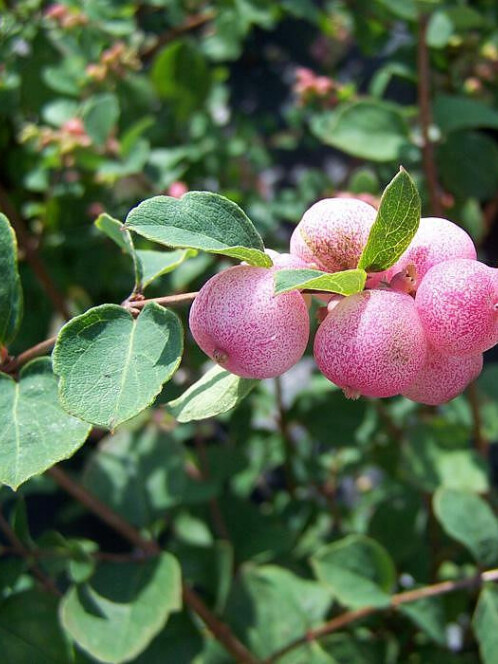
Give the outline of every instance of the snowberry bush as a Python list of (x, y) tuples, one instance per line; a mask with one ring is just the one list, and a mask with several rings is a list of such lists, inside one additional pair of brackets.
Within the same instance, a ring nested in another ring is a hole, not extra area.
[[(42, 473), (106, 522), (137, 550), (122, 563), (118, 553), (99, 554), (92, 542), (56, 537), (36, 546), (40, 556), (55, 548), (71, 560), (69, 583), (50, 625), (60, 639), (68, 639), (95, 662), (161, 662), (176, 635), (175, 618), (184, 606), (204, 624), (235, 661), (270, 664), (336, 628), (333, 619), (310, 633), (300, 619), (297, 633), (262, 651), (246, 638), (238, 639), (237, 606), (245, 592), (235, 584), (224, 602), (223, 621), (196, 590), (213, 588), (213, 580), (187, 565), (190, 548), (203, 547), (206, 533), (193, 527), (181, 505), (207, 501), (223, 547), (238, 528), (244, 546), (264, 556), (265, 546), (253, 541), (250, 518), (237, 522), (248, 506), (239, 500), (228, 525), (217, 498), (217, 473), (227, 482), (233, 469), (223, 470), (223, 457), (210, 457), (200, 443), (199, 452), (206, 464), (200, 475), (172, 440), (161, 452), (174, 462), (148, 458), (159, 431), (167, 432), (224, 414), (240, 404), (264, 379), (274, 379), (281, 434), (291, 446), (280, 376), (299, 366), (308, 346), (326, 385), (312, 419), (334, 429), (335, 413), (347, 409), (350, 398), (374, 405), (401, 447), (405, 436), (379, 399), (405, 397), (399, 404), (441, 406), (456, 398), (481, 374), (484, 353), (498, 342), (498, 271), (480, 262), (470, 237), (452, 222), (439, 218), (420, 219), (420, 199), (411, 176), (402, 168), (386, 189), (377, 210), (365, 202), (341, 197), (315, 202), (291, 235), (290, 254), (267, 249), (252, 222), (236, 204), (217, 194), (194, 192), (149, 198), (130, 211), (124, 223), (103, 213), (95, 227), (121, 247), (134, 274), (134, 285), (124, 302), (99, 305), (69, 319), (55, 336), (14, 356), (8, 352), (22, 321), (22, 290), (18, 272), (16, 236), (6, 216), (0, 216), (2, 282), (0, 286), (0, 414), (1, 418), (0, 480), (14, 491)], [(241, 572), (254, 593), (264, 587), (264, 610), (279, 611), (287, 593), (293, 593), (292, 607), (308, 601), (312, 610), (324, 618), (334, 597), (351, 610), (339, 618), (347, 624), (373, 614), (385, 607), (413, 606), (428, 593), (436, 595), (498, 578), (496, 568), (461, 581), (391, 594), (396, 580), (393, 562), (380, 544), (368, 536), (351, 534), (338, 541), (322, 542), (316, 550), (300, 537), (316, 581), (307, 580), (272, 565)], [(480, 497), (450, 486), (458, 475), (458, 458), (432, 468), (429, 460), (435, 449), (427, 448), (410, 460), (415, 467), (422, 462), (423, 487), (433, 473), (448, 473), (449, 488), (436, 493), (433, 507), (446, 532), (465, 544), (485, 566), (496, 562), (498, 522)], [(200, 253), (219, 255), (224, 261), (198, 291), (145, 299), (144, 290), (157, 278)], [(171, 399), (167, 391), (189, 364), (182, 321), (172, 308), (191, 303), (187, 331), (213, 364), (202, 377)], [(85, 486), (78, 485), (57, 463), (74, 455), (85, 441), (103, 429), (115, 434), (86, 470)], [(174, 523), (179, 539), (168, 548), (168, 535), (159, 529), (156, 538), (139, 530), (144, 510), (158, 520), (162, 510), (180, 508)], [(60, 574), (26, 563), (47, 592), (60, 597)], [(298, 484), (293, 458), (289, 454), (283, 463), (290, 497), (309, 491), (307, 483)], [(29, 558), (10, 523), (0, 518), (0, 527), (18, 555)], [(134, 441), (134, 426), (153, 403), (155, 421)], [(482, 533), (460, 523), (455, 504), (481, 522)], [(129, 482), (140, 483), (144, 504), (136, 504), (127, 497)], [(266, 535), (290, 554), (281, 532), (269, 523)], [(476, 630), (482, 630), (483, 603), (491, 601), (485, 589), (476, 612)], [(195, 624), (183, 608), (181, 628), (197, 636)], [(33, 602), (53, 618), (55, 607), (33, 594)], [(140, 237), (168, 249), (136, 248)], [(304, 393), (319, 372), (293, 387)], [(327, 501), (333, 501), (334, 488), (327, 481), (322, 490)], [(270, 655), (268, 660), (255, 656), (248, 646)], [(422, 619), (417, 612), (407, 613), (417, 626)], [(247, 480), (235, 471), (242, 493)], [(481, 489), (482, 477), (476, 469), (474, 480)], [(373, 423), (362, 422), (367, 438)], [(371, 486), (366, 474), (358, 486)]]

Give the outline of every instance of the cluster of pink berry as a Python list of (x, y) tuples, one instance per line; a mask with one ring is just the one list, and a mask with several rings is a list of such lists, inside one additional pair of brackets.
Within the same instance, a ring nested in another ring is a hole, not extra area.
[[(314, 340), (314, 357), (321, 372), (349, 396), (387, 397), (401, 394), (417, 402), (433, 405), (444, 403), (461, 393), (482, 371), (482, 353), (498, 343), (498, 271), (477, 261), (476, 248), (466, 231), (444, 218), (423, 218), (411, 244), (395, 265), (384, 272), (370, 274), (364, 291), (345, 297), (322, 293), (317, 296), (327, 302)], [(204, 285), (193, 304), (190, 315), (190, 328), (197, 343), (210, 357), (228, 370), (243, 377), (262, 379), (279, 375), (296, 363), (304, 353), (309, 337), (308, 297), (296, 291), (274, 295), (274, 272), (284, 268), (313, 268), (330, 273), (356, 268), (376, 216), (376, 210), (365, 202), (353, 199), (332, 198), (319, 201), (307, 211), (293, 233), (289, 254), (281, 254), (268, 250), (274, 264), (270, 269), (239, 265), (217, 274)]]

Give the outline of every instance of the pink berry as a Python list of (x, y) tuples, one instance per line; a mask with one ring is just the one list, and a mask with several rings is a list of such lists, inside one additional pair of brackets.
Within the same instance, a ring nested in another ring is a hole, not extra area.
[(79, 136), (85, 135), (86, 133), (83, 121), (82, 119), (77, 117), (73, 117), (64, 122), (62, 126), (62, 130), (72, 135)]
[(475, 246), (470, 236), (463, 229), (446, 218), (421, 218), (419, 227), (408, 248), (396, 264), (396, 272), (403, 271), (410, 263), (415, 266), (417, 278), (418, 285), (429, 269), (439, 263), (458, 258), (476, 259), (477, 255)]
[(468, 385), (480, 375), (483, 365), (483, 358), (482, 354), (463, 357), (453, 357), (442, 354), (430, 346), (425, 366), (418, 374), (414, 382), (403, 392), (404, 396), (416, 402), (434, 406), (448, 402), (463, 392)]
[(412, 298), (405, 294), (387, 290), (370, 290), (344, 298), (333, 308), (318, 329), (315, 339), (314, 354), (319, 369), (327, 378), (344, 390), (347, 396), (360, 395), (375, 397), (387, 397), (399, 394), (413, 382), (425, 363), (427, 348), (426, 338)]
[(180, 198), (188, 192), (188, 188), (187, 184), (181, 181), (175, 181), (169, 186), (168, 191), (168, 195), (176, 198)]
[(494, 346), (498, 341), (498, 272), (474, 259), (454, 259), (436, 265), (430, 269), (420, 283), (415, 300), (418, 312), (430, 344), (444, 354), (458, 356), (476, 355)]
[(305, 214), (292, 235), (290, 246), (291, 253), (301, 258), (308, 263), (314, 263), (319, 269), (329, 272), (333, 272), (356, 268), (363, 249), (368, 239), (370, 230), (375, 220), (377, 212), (372, 206), (357, 199), (337, 198), (328, 198), (320, 201), (313, 205)]
[(309, 319), (306, 305), (300, 293), (296, 291), (278, 295), (274, 294), (274, 270), (240, 265), (228, 269), (214, 276), (202, 287), (193, 304), (190, 313), (190, 328), (195, 340), (205, 353), (229, 371), (242, 377), (260, 379), (274, 377), (285, 372), (299, 360), (305, 351), (309, 336)]

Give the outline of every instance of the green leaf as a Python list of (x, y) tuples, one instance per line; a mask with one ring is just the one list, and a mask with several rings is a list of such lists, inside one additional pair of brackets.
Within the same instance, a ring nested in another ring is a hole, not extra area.
[(186, 422), (210, 418), (229, 411), (242, 401), (258, 382), (257, 380), (245, 379), (230, 373), (218, 366), (214, 366), (209, 371), (190, 387), (178, 398), (168, 404), (169, 409), (178, 422)]
[(133, 664), (190, 664), (197, 661), (196, 657), (202, 648), (203, 643), (200, 631), (194, 624), (189, 615), (185, 614), (174, 614), (169, 620), (164, 630), (157, 636), (146, 650), (135, 660)]
[(426, 36), (427, 45), (432, 48), (440, 49), (446, 47), (454, 33), (454, 25), (450, 17), (446, 11), (439, 10), (432, 14), (429, 20)]
[[(265, 658), (303, 634), (323, 620), (332, 602), (332, 594), (327, 588), (315, 581), (302, 579), (286, 569), (272, 565), (257, 567), (247, 565), (242, 568), (229, 596), (225, 617), (236, 633), (259, 658)], [(286, 664), (312, 661), (306, 657), (307, 648), (298, 648), (292, 657), (284, 660)]]
[(397, 17), (409, 21), (416, 21), (418, 14), (418, 10), (416, 0), (404, 0), (401, 3), (397, 0), (375, 0), (378, 4), (384, 7)]
[(351, 633), (343, 632), (335, 632), (326, 636), (320, 640), (322, 646), (329, 655), (332, 656), (334, 664), (386, 664), (390, 659), (388, 652), (393, 644), (388, 638), (378, 639), (374, 633), (370, 637), (364, 638), (359, 638), (358, 631)]
[(44, 105), (42, 109), (43, 121), (56, 127), (60, 127), (67, 121), (78, 115), (79, 105), (76, 101), (65, 98), (59, 98)]
[(187, 461), (185, 450), (171, 435), (160, 431), (156, 426), (151, 425), (135, 433), (122, 428), (115, 434), (104, 439), (93, 453), (85, 467), (83, 478), (84, 485), (101, 500), (137, 527), (148, 527), (168, 509), (183, 502), (189, 485), (185, 469)]
[(132, 257), (135, 271), (135, 289), (140, 292), (153, 282), (157, 278), (172, 271), (187, 259), (196, 255), (198, 251), (191, 249), (167, 251), (143, 250), (136, 250), (130, 233), (120, 221), (103, 212), (94, 222), (96, 227), (116, 243), (124, 252)]
[(118, 99), (114, 94), (108, 93), (104, 93), (99, 95), (94, 95), (88, 100), (83, 108), (82, 116), (86, 132), (95, 144), (100, 145), (106, 144), (105, 143), (118, 120), (120, 112)]
[(402, 449), (403, 463), (405, 474), (408, 480), (424, 491), (432, 492), (441, 487), (478, 492), (484, 492), (489, 489), (488, 472), (487, 465), (476, 451), (470, 448), (467, 433), (459, 426), (442, 423), (436, 423), (432, 426), (424, 425), (417, 425), (408, 431), (406, 444)]
[(275, 294), (285, 293), (296, 289), (301, 290), (308, 289), (336, 293), (347, 296), (362, 291), (365, 285), (367, 275), (365, 271), (361, 269), (355, 269), (334, 273), (328, 273), (312, 269), (283, 269), (275, 272), (274, 278), (275, 284)]
[(204, 104), (211, 86), (211, 74), (204, 57), (193, 44), (177, 40), (160, 51), (154, 61), (151, 74), (152, 80), (159, 95), (171, 103), (179, 120), (184, 119), (190, 114)]
[(60, 460), (68, 458), (79, 448), (88, 436), (90, 428), (87, 424), (68, 415), (60, 406), (57, 394), (57, 381), (48, 358), (39, 358), (31, 362), (21, 369), (18, 383), (7, 375), (0, 373), (0, 419), (2, 426), (0, 433), (0, 481), (14, 489), (34, 475), (40, 474)]
[(134, 249), (133, 241), (129, 232), (125, 227), (123, 223), (106, 213), (101, 213), (94, 223), (97, 228), (117, 244), (123, 252), (133, 256), (135, 250)]
[(312, 557), (310, 562), (318, 579), (329, 586), (339, 602), (349, 608), (356, 609), (368, 606), (383, 607), (388, 606), (390, 602), (390, 593), (395, 583), (396, 578), (394, 566), (390, 557), (383, 547), (370, 538), (360, 535), (351, 535), (341, 540), (325, 546)]
[(14, 339), (20, 326), (22, 315), (22, 290), (17, 265), (17, 243), (15, 234), (6, 216), (0, 213), (0, 272), (1, 276), (0, 283), (0, 345), (7, 345)]
[(63, 598), (60, 607), (60, 618), (63, 626), (80, 647), (101, 662), (116, 664), (132, 660), (144, 650), (165, 625), (170, 614), (181, 609), (181, 576), (179, 564), (171, 554), (162, 553), (158, 558), (139, 563), (103, 564), (97, 570), (90, 583), (71, 587)]
[(498, 586), (489, 584), (484, 586), (480, 594), (479, 598), (472, 622), (473, 628), (479, 645), (479, 649), (483, 664), (496, 664), (496, 654), (498, 651)]
[(385, 102), (375, 101), (359, 101), (342, 107), (335, 111), (313, 116), (311, 123), (311, 129), (315, 136), (327, 144), (353, 156), (372, 161), (381, 162), (395, 161), (399, 158), (402, 151), (409, 143), (409, 133), (407, 124), (396, 106)]
[(135, 290), (140, 291), (143, 285), (143, 267), (141, 263), (138, 259), (138, 253), (135, 249), (131, 234), (125, 227), (122, 222), (112, 217), (106, 213), (102, 213), (94, 222), (95, 226), (112, 240), (123, 252), (131, 257), (133, 262), (135, 277)]
[(434, 512), (444, 530), (448, 535), (464, 545), (473, 555), (477, 562), (485, 566), (495, 565), (498, 561), (498, 520), (489, 506), (484, 500), (474, 493), (449, 489), (441, 489), (436, 492), (433, 501)]
[(68, 412), (95, 425), (113, 429), (119, 424), (136, 415), (152, 403), (165, 382), (169, 380), (179, 366), (183, 350), (183, 335), (180, 321), (175, 314), (154, 303), (148, 303), (136, 320), (122, 307), (112, 304), (96, 307), (73, 319), (63, 327), (59, 334), (53, 354), (54, 372), (60, 376), (59, 393), (61, 403)]
[(141, 269), (142, 279), (141, 286), (143, 290), (156, 279), (174, 270), (186, 260), (196, 255), (198, 251), (191, 249), (169, 251), (141, 250), (135, 251)]
[(71, 664), (74, 660), (71, 646), (59, 625), (57, 613), (57, 599), (47, 593), (42, 593), (35, 590), (28, 590), (10, 596), (0, 603), (0, 641), (2, 648), (2, 661), (6, 664)]
[(404, 614), (418, 627), (437, 643), (441, 645), (446, 645), (446, 625), (444, 607), (439, 597), (427, 597), (416, 601), (400, 605), (399, 610)]
[(207, 192), (189, 192), (180, 199), (164, 196), (159, 196), (148, 199), (130, 211), (126, 220), (126, 227), (151, 240), (170, 247), (181, 248), (190, 248), (229, 256), (256, 265), (268, 267), (272, 265), (271, 259), (265, 254), (262, 240), (250, 220), (237, 205), (221, 195)]
[(464, 129), (481, 128), (498, 128), (498, 112), (493, 108), (481, 101), (462, 96), (444, 95), (439, 95), (435, 98), (433, 110), (435, 122), (445, 134)]
[(392, 266), (407, 249), (419, 226), (421, 213), (421, 201), (415, 184), (410, 175), (402, 168), (386, 188), (383, 194), (375, 222), (371, 229), (367, 243), (361, 255), (358, 267), (370, 272), (379, 272), (387, 269)]
[(490, 137), (478, 132), (467, 131), (451, 132), (445, 143), (439, 144), (436, 156), (442, 182), (446, 188), (460, 200), (473, 197), (482, 201), (494, 196), (498, 188), (498, 148), (495, 141)]

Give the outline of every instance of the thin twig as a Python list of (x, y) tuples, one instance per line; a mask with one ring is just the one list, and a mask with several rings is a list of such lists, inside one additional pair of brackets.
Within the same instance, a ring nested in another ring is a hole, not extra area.
[(475, 380), (467, 387), (467, 395), (471, 409), (473, 421), (473, 434), (475, 447), (484, 458), (488, 459), (488, 448), (489, 444), (483, 434), (483, 430), (482, 419), (480, 410), (479, 397)]
[(427, 32), (429, 17), (423, 13), (419, 18), (419, 28), (417, 50), (418, 97), (419, 110), (423, 144), (422, 151), (423, 168), (425, 173), (432, 215), (439, 217), (443, 215), (440, 199), (438, 179), (435, 162), (433, 145), (430, 138), (430, 128), (432, 124), (432, 114), (430, 96), (430, 68), (429, 53), (427, 45)]
[(215, 18), (215, 12), (211, 10), (200, 14), (188, 17), (185, 23), (181, 25), (168, 30), (158, 37), (156, 42), (151, 46), (147, 48), (141, 53), (141, 57), (145, 60), (149, 60), (154, 57), (157, 53), (164, 45), (186, 33), (201, 27)]
[(275, 385), (275, 394), (277, 409), (277, 416), (280, 433), (284, 447), (284, 465), (287, 487), (291, 496), (295, 496), (296, 486), (293, 469), (293, 459), (294, 451), (293, 444), (288, 425), (285, 407), (283, 400), (283, 396), (282, 385), (280, 376), (277, 376), (274, 381)]
[(18, 241), (24, 252), (27, 261), (30, 265), (44, 291), (52, 303), (55, 310), (59, 312), (64, 319), (67, 320), (72, 317), (66, 305), (65, 299), (47, 270), (39, 255), (36, 241), (29, 232), (24, 221), (12, 203), (8, 194), (4, 188), (0, 183), (0, 209), (5, 213), (12, 225), (16, 234)]
[(31, 360), (47, 353), (52, 349), (55, 344), (57, 337), (54, 336), (33, 346), (17, 356), (8, 360), (4, 365), (0, 367), (1, 370), (6, 373), (15, 373), (18, 369)]
[(401, 605), (422, 599), (447, 594), (458, 590), (478, 588), (484, 583), (498, 580), (498, 569), (492, 569), (473, 577), (456, 581), (447, 581), (396, 594), (392, 596), (390, 603), (387, 607), (367, 607), (360, 609), (346, 612), (328, 621), (321, 626), (311, 630), (275, 653), (264, 661), (264, 664), (273, 664), (281, 658), (296, 648), (341, 629), (360, 619), (387, 609), (395, 609)]
[(174, 295), (164, 296), (161, 297), (148, 299), (126, 300), (122, 303), (122, 306), (129, 309), (142, 309), (148, 304), (153, 302), (165, 307), (172, 306), (176, 306), (191, 302), (195, 299), (198, 293), (196, 292), (191, 292)]
[(17, 555), (25, 559), (28, 568), (41, 584), (45, 590), (58, 597), (63, 596), (50, 577), (45, 574), (31, 558), (31, 554), (30, 550), (26, 548), (22, 542), (17, 536), (2, 513), (0, 511), (0, 529), (9, 543), (11, 544), (13, 549)]
[[(46, 472), (59, 486), (123, 537), (147, 555), (155, 556), (161, 554), (161, 548), (156, 541), (147, 539), (135, 528), (96, 497), (75, 481), (58, 466), (54, 466)], [(182, 590), (185, 603), (202, 619), (213, 635), (237, 661), (243, 664), (260, 664), (258, 659), (253, 656), (231, 631), (229, 626), (219, 620), (192, 588), (183, 583)]]

